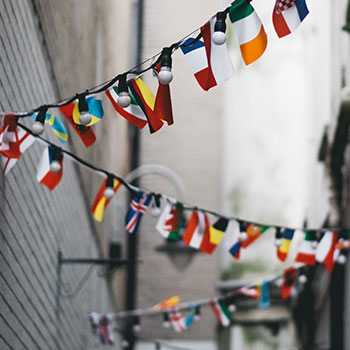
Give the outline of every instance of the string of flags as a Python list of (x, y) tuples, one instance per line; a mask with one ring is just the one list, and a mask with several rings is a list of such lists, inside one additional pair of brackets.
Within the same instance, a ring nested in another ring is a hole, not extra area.
[[(116, 76), (108, 81), (62, 101), (55, 103), (42, 105), (29, 111), (5, 113), (1, 111), (1, 115), (12, 115), (18, 118), (30, 117), (33, 121), (32, 130), (34, 134), (39, 135), (44, 131), (45, 124), (49, 124), (62, 143), (67, 142), (68, 134), (66, 129), (59, 117), (47, 112), (51, 109), (58, 108), (70, 125), (78, 135), (86, 147), (91, 146), (97, 140), (92, 126), (102, 120), (104, 116), (102, 94), (106, 94), (116, 112), (138, 128), (143, 129), (147, 123), (151, 133), (158, 132), (166, 122), (169, 126), (174, 124), (171, 99), (170, 84), (173, 78), (172, 69), (172, 56), (179, 48), (188, 61), (195, 78), (202, 89), (206, 91), (220, 84), (233, 76), (235, 72), (226, 43), (226, 22), (228, 17), (239, 43), (242, 58), (247, 66), (261, 58), (267, 47), (268, 38), (263, 25), (250, 0), (235, 0), (222, 11), (217, 12), (206, 23), (183, 38), (167, 47), (163, 48), (161, 52), (147, 59), (134, 68)], [(295, 31), (308, 14), (308, 10), (305, 0), (276, 0), (272, 13), (272, 21), (277, 35), (281, 38)], [(150, 69), (158, 79), (158, 87), (155, 95), (140, 77)], [(138, 69), (150, 61), (152, 62), (148, 67), (142, 70)]]
[[(157, 304), (152, 307), (109, 314), (108, 319), (112, 322), (117, 319), (129, 318), (133, 318), (135, 332), (141, 331), (140, 320), (140, 316), (148, 316), (158, 314), (162, 314), (162, 324), (164, 328), (171, 328), (176, 332), (180, 333), (188, 330), (193, 323), (200, 320), (201, 316), (201, 307), (209, 305), (219, 324), (224, 327), (230, 326), (234, 320), (234, 314), (239, 308), (239, 301), (249, 299), (256, 300), (256, 306), (261, 309), (266, 309), (272, 306), (270, 291), (272, 287), (278, 288), (281, 300), (287, 299), (296, 294), (292, 291), (298, 289), (298, 284), (304, 286), (308, 280), (306, 274), (307, 272), (304, 267), (291, 266), (284, 271), (282, 275), (278, 275), (269, 279), (265, 279), (261, 281), (247, 284), (223, 295), (211, 298), (190, 301), (183, 303), (179, 303), (179, 296), (174, 296)], [(92, 312), (89, 316), (91, 320), (92, 315), (100, 315)], [(100, 317), (106, 316), (101, 313)], [(96, 327), (91, 329), (95, 332)]]
[[(16, 117), (12, 115), (5, 115), (2, 119), (3, 124), (0, 130), (0, 162), (5, 174), (9, 172), (24, 151), (37, 140), (46, 145), (38, 165), (36, 178), (38, 182), (46, 186), (49, 190), (54, 190), (60, 182), (63, 176), (63, 164), (65, 158), (69, 158), (92, 170), (97, 174), (105, 177), (91, 207), (94, 218), (98, 221), (102, 221), (104, 212), (113, 197), (122, 185), (134, 194), (125, 218), (125, 229), (131, 234), (137, 234), (142, 218), (146, 212), (150, 211), (153, 216), (160, 216), (155, 228), (165, 239), (175, 241), (182, 240), (185, 244), (209, 254), (213, 253), (225, 234), (231, 233), (233, 238), (232, 245), (228, 252), (236, 259), (240, 259), (241, 254), (267, 231), (273, 229), (275, 233), (276, 256), (282, 262), (287, 259), (294, 234), (298, 230), (305, 233), (303, 242), (299, 247), (295, 262), (301, 265), (315, 265), (317, 261), (324, 264), (331, 273), (336, 262), (344, 263), (345, 258), (341, 250), (349, 249), (350, 235), (350, 229), (332, 228), (302, 229), (265, 225), (231, 217), (227, 217), (212, 211), (192, 206), (188, 206), (175, 199), (159, 193), (147, 192), (137, 187), (131, 185), (118, 176), (96, 167), (73, 154), (63, 149), (35, 134), (30, 129), (16, 121)], [(190, 212), (190, 218), (186, 219), (186, 212)], [(210, 216), (216, 218), (215, 222), (211, 222)]]

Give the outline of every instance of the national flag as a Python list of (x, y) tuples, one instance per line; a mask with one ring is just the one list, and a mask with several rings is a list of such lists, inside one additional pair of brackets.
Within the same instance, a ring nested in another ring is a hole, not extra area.
[(337, 242), (338, 234), (337, 232), (328, 231), (327, 230), (318, 245), (316, 252), (316, 261), (323, 263), (330, 273), (331, 273), (335, 264), (334, 254)]
[(231, 5), (229, 12), (229, 16), (237, 36), (240, 46), (242, 58), (247, 66), (261, 57), (267, 46), (267, 36), (259, 17), (251, 4), (245, 0), (237, 0)]
[(59, 108), (62, 113), (79, 136), (83, 142), (86, 147), (88, 147), (92, 145), (96, 140), (96, 136), (93, 130), (90, 126), (80, 125), (75, 123), (73, 119), (73, 113), (77, 102), (73, 102), (69, 104), (64, 106), (60, 106)]
[(229, 221), (225, 218), (219, 218), (210, 228), (210, 243), (217, 245), (218, 245), (222, 238), (228, 226)]
[(269, 285), (268, 281), (264, 280), (259, 286), (260, 293), (259, 308), (268, 308), (271, 306), (269, 289)]
[(297, 276), (297, 269), (294, 267), (290, 267), (285, 270), (284, 271), (283, 275), (283, 279), (282, 283), (280, 287), (280, 293), (282, 298), (284, 299), (288, 298), (291, 294), (293, 284)]
[[(19, 127), (18, 128), (18, 136), (20, 153), (22, 154), (35, 142), (36, 138), (27, 132), (23, 129)], [(5, 175), (7, 175), (11, 168), (16, 164), (17, 160), (16, 158), (10, 158), (6, 157), (1, 154), (0, 153), (0, 157), (1, 167)]]
[(285, 36), (295, 31), (308, 14), (309, 12), (305, 0), (276, 0), (275, 6), (274, 6), (272, 18), (274, 27), (277, 34), (280, 38)]
[[(91, 210), (95, 219), (96, 220), (100, 222), (104, 219), (103, 218), (104, 211), (108, 204), (110, 203), (111, 199), (107, 199), (104, 197), (104, 193), (106, 189), (107, 185), (107, 177), (102, 184), (99, 190), (91, 207)], [(115, 194), (121, 185), (121, 182), (114, 178), (113, 181), (113, 190)]]
[(242, 242), (239, 240), (237, 240), (230, 249), (229, 251), (232, 256), (236, 259), (239, 259), (240, 257), (240, 253), (242, 245)]
[(133, 96), (129, 91), (129, 95), (131, 99), (131, 103), (129, 107), (123, 108), (118, 105), (117, 101), (119, 94), (117, 86), (114, 86), (106, 91), (106, 94), (117, 112), (131, 123), (137, 127), (141, 129), (147, 124), (147, 119), (142, 109), (138, 104)]
[(218, 321), (222, 326), (226, 327), (230, 325), (232, 318), (232, 316), (226, 305), (221, 301), (210, 300), (210, 304), (212, 309)]
[(312, 266), (316, 264), (316, 250), (313, 246), (313, 243), (316, 241), (315, 232), (310, 230), (305, 232), (305, 237), (302, 243), (300, 244), (299, 249), (295, 258), (295, 263), (300, 263), (306, 265), (310, 265)]
[(19, 139), (18, 135), (17, 126), (16, 116), (13, 114), (5, 114), (3, 117), (3, 121), (2, 126), (0, 132), (0, 152), (4, 157), (14, 159), (19, 159), (21, 154), (19, 143)]
[(203, 40), (199, 39), (191, 38), (186, 39), (180, 47), (185, 56), (188, 60), (196, 79), (200, 86), (206, 91), (213, 87), (218, 85), (230, 78), (234, 75), (234, 68), (226, 44), (220, 45), (216, 45), (212, 40), (212, 36), (216, 19), (215, 15), (200, 28)]
[(151, 201), (152, 197), (153, 196), (142, 191), (138, 191), (136, 196), (135, 196), (131, 202), (125, 219), (126, 223), (126, 228), (127, 232), (135, 234), (137, 233), (138, 227), (142, 217)]
[(209, 220), (207, 214), (203, 212), (198, 210), (194, 210), (189, 220), (185, 231), (183, 237), (183, 242), (188, 245), (201, 250), (208, 254), (212, 254), (216, 247), (215, 244), (210, 243), (210, 236), (209, 229), (210, 225)]
[(285, 261), (287, 258), (292, 240), (295, 230), (287, 228), (283, 228), (280, 230), (281, 238), (281, 244), (277, 249), (277, 254), (278, 258), (282, 261)]
[(179, 202), (175, 203), (167, 203), (162, 213), (159, 218), (156, 228), (160, 233), (163, 237), (169, 240), (179, 240), (181, 234), (179, 233), (183, 219), (183, 204)]
[(260, 293), (259, 289), (252, 287), (241, 287), (237, 292), (237, 294), (241, 294), (252, 298), (258, 299), (260, 297)]
[(155, 99), (154, 112), (157, 117), (158, 118), (163, 121), (166, 121), (169, 126), (173, 124), (174, 122), (173, 118), (172, 105), (170, 89), (170, 84), (161, 84), (159, 81), (157, 91)]
[(41, 158), (38, 165), (36, 177), (37, 181), (44, 185), (51, 190), (52, 190), (58, 185), (62, 178), (63, 172), (63, 153), (61, 156), (59, 160), (58, 160), (61, 166), (60, 171), (56, 173), (50, 171), (50, 166), (54, 158), (54, 153), (56, 152), (52, 147), (48, 146), (44, 150)]
[(240, 226), (240, 231), (244, 233), (244, 228), (247, 234), (247, 238), (246, 240), (242, 242), (242, 248), (246, 248), (256, 241), (265, 231), (269, 229), (269, 226), (264, 226), (247, 223), (243, 222)]
[(114, 345), (115, 340), (114, 338), (112, 320), (112, 316), (110, 315), (101, 315), (100, 317), (98, 329), (98, 333), (100, 338), (100, 341), (102, 345)]
[(151, 91), (145, 83), (139, 78), (135, 79), (136, 80), (131, 80), (128, 84), (129, 88), (137, 103), (139, 105), (147, 119), (149, 127), (151, 134), (157, 131), (163, 126), (163, 122), (160, 116), (154, 111), (155, 107), (155, 97)]
[[(68, 139), (68, 134), (66, 129), (62, 121), (58, 118), (51, 114), (46, 113), (45, 120), (45, 125), (46, 123), (48, 124), (52, 127), (53, 131), (57, 136), (62, 143), (66, 143)], [(30, 117), (35, 120), (37, 117), (38, 113), (33, 113)]]
[(196, 308), (193, 308), (190, 312), (185, 318), (185, 326), (187, 330), (192, 324), (195, 319), (196, 312)]
[[(85, 98), (86, 102), (88, 106), (88, 111), (91, 117), (92, 118), (90, 123), (85, 126), (91, 126), (102, 120), (104, 113), (102, 102), (101, 100), (91, 96)], [(78, 100), (77, 102), (73, 102), (74, 106), (72, 116), (74, 123), (78, 125), (82, 125), (79, 119), (80, 115), (79, 106)]]
[(186, 330), (187, 328), (186, 324), (186, 320), (184, 316), (181, 313), (177, 312), (175, 313), (170, 313), (170, 320), (173, 327), (176, 332), (182, 332)]
[(178, 295), (175, 295), (153, 306), (153, 309), (156, 310), (163, 310), (167, 308), (171, 308), (176, 306), (179, 303), (180, 299)]

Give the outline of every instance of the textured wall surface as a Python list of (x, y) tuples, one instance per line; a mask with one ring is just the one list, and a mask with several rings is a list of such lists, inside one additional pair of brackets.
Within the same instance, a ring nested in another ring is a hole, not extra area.
[[(56, 279), (57, 253), (60, 249), (66, 257), (98, 257), (101, 251), (88, 208), (90, 204), (83, 190), (81, 178), (82, 171), (69, 160), (65, 159), (63, 179), (56, 189), (52, 192), (35, 180), (36, 168), (44, 146), (36, 142), (22, 157), (6, 177), (0, 176), (0, 350), (7, 350), (96, 349), (100, 348), (98, 339), (92, 336), (86, 318), (89, 311), (110, 311), (110, 293), (105, 279), (98, 277), (95, 270), (75, 299), (61, 297), (60, 324), (56, 318)], [(0, 111), (22, 111), (46, 102), (52, 102), (94, 84), (100, 77), (97, 68), (95, 53), (98, 9), (94, 1), (48, 1), (6, 0), (0, 2)], [(62, 293), (66, 294), (74, 288), (87, 270), (88, 266), (66, 266), (62, 268)], [(58, 140), (48, 127), (43, 136), (58, 144)], [(72, 145), (68, 144), (65, 148), (71, 149)], [(96, 177), (99, 186), (101, 180)]]

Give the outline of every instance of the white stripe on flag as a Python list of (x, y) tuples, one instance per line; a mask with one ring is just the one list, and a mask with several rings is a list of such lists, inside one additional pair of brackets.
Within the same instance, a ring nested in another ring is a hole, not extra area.
[(241, 45), (250, 41), (256, 38), (261, 30), (262, 24), (256, 12), (257, 11), (254, 11), (248, 16), (238, 21), (232, 23), (236, 32), (239, 42), (240, 46)]
[(294, 5), (294, 6), (282, 12), (282, 14), (291, 32), (295, 31), (301, 23), (298, 11), (296, 5)]
[[(211, 51), (210, 55), (211, 63), (211, 68), (215, 79), (217, 84), (218, 85), (227, 80), (231, 78), (235, 73), (233, 65), (229, 54), (228, 49), (226, 44), (220, 45), (216, 45), (211, 39)], [(214, 31), (214, 27), (216, 20), (215, 18), (210, 18), (210, 26), (211, 38)]]
[(186, 53), (185, 56), (188, 60), (189, 64), (191, 67), (193, 74), (195, 74), (209, 67), (208, 66), (206, 52), (204, 44), (202, 47), (198, 48)]

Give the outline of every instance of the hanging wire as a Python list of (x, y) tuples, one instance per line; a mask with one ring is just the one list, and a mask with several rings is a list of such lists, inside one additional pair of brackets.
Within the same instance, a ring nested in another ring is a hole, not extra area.
[[(103, 92), (115, 84), (119, 79), (122, 74), (134, 74), (139, 76), (152, 69), (159, 63), (161, 52), (159, 52), (154, 55), (146, 59), (140, 63), (131, 68), (127, 71), (123, 73), (116, 75), (115, 77), (108, 80), (90, 88), (85, 90), (83, 93), (78, 93), (79, 94), (84, 94), (85, 96), (89, 96)], [(48, 108), (52, 108), (61, 107), (69, 104), (75, 101), (77, 94), (75, 96), (69, 97), (61, 100), (54, 103), (49, 104), (45, 104)], [(22, 112), (1, 112), (0, 114), (14, 114), (21, 118), (28, 117), (34, 113), (39, 111), (42, 106), (41, 106)], [(188, 34), (178, 41), (174, 43), (169, 46), (172, 50), (176, 51), (182, 44), (185, 40), (199, 30), (200, 28), (195, 29), (195, 30)], [(147, 67), (141, 70), (137, 70), (143, 66), (149, 61), (153, 61), (157, 57), (158, 57), (155, 62), (154, 62)], [(240, 0), (236, 0), (226, 7), (223, 11), (227, 13), (233, 4)], [(200, 33), (194, 41), (198, 41), (201, 37)], [(248, 3), (252, 0), (247, 0)]]
[[(121, 183), (135, 196), (140, 196), (139, 191), (145, 192), (140, 188), (132, 185), (119, 176), (109, 172), (101, 168), (95, 166), (72, 153), (66, 150), (65, 150), (44, 138), (40, 136), (33, 133), (31, 129), (20, 123), (16, 123), (27, 132), (41, 141), (41, 143), (46, 144), (53, 148), (55, 148), (69, 157), (74, 161), (86, 167), (100, 175), (106, 176), (111, 175)], [(293, 228), (288, 226), (269, 225), (248, 221), (246, 221), (253, 225), (260, 226), (267, 226), (271, 228), (275, 228), (279, 229), (283, 227), (305, 232), (306, 230), (322, 232), (331, 231), (339, 231), (350, 230), (350, 229), (346, 228)], [(197, 210), (214, 216), (218, 218), (224, 218), (228, 220), (233, 221), (243, 222), (247, 220), (244, 220), (236, 217), (230, 216), (226, 216), (216, 212), (203, 208), (188, 205), (184, 204), (184, 210), (194, 211)], [(176, 199), (167, 196), (162, 193), (162, 196), (172, 202), (176, 202)]]

